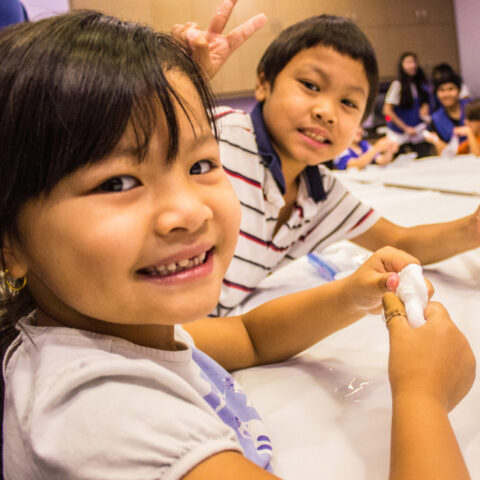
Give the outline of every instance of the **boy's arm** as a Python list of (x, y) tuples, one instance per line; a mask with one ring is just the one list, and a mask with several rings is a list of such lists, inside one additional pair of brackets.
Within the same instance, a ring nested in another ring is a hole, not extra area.
[(469, 151), (477, 156), (480, 156), (480, 145), (471, 128), (467, 125), (463, 126), (455, 127), (453, 131), (456, 134), (460, 136), (466, 136), (468, 144)]
[(480, 246), (480, 206), (474, 213), (454, 221), (410, 227), (403, 227), (390, 222), (381, 217), (371, 228), (359, 236), (350, 240), (355, 243), (370, 250), (374, 251), (384, 246), (389, 245), (407, 252), (419, 259), (422, 265), (432, 263), (446, 259), (460, 253), (476, 248)]
[(376, 253), (352, 275), (343, 279), (325, 284), (319, 287), (278, 298), (241, 315), (233, 317), (203, 319), (183, 326), (191, 334), (198, 348), (208, 354), (228, 370), (233, 370), (285, 360), (297, 354), (331, 334), (347, 326), (366, 315), (370, 311), (379, 309), (383, 293), (389, 290), (395, 290), (398, 283), (398, 272), (406, 265), (418, 262), (415, 258), (403, 252), (390, 248), (385, 248)]
[(195, 59), (202, 67), (205, 73), (211, 78), (215, 76), (233, 52), (266, 23), (267, 17), (262, 13), (256, 15), (237, 27), (226, 35), (222, 33), (235, 5), (238, 0), (223, 0), (217, 8), (207, 30), (200, 30), (197, 24), (193, 22), (182, 24), (177, 24), (172, 27), (172, 34), (189, 46)]
[(373, 159), (378, 160), (377, 164), (383, 164), (387, 163), (392, 160), (394, 154), (389, 151), (392, 141), (386, 137), (382, 137), (375, 142), (368, 150), (357, 158), (350, 158), (347, 164), (347, 167), (355, 167), (360, 169), (372, 163)]
[(432, 144), (435, 148), (437, 155), (440, 155), (447, 145), (447, 143), (442, 140), (436, 132), (430, 131), (424, 131), (424, 138), (428, 143)]

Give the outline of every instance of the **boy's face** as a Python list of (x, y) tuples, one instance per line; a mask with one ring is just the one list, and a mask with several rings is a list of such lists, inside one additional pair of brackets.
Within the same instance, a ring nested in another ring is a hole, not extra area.
[(165, 120), (160, 112), (158, 125), (152, 137), (146, 158), (140, 162), (134, 152), (135, 140), (133, 132), (128, 130), (113, 153), (101, 161), (85, 167), (62, 179), (47, 196), (32, 200), (23, 207), (18, 217), (19, 243), (14, 247), (16, 262), (11, 266), (14, 277), (26, 274), (32, 292), (43, 310), (56, 320), (67, 325), (95, 325), (102, 329), (102, 322), (109, 322), (109, 330), (122, 327), (115, 324), (134, 325), (151, 324), (170, 325), (191, 321), (210, 312), (217, 303), (223, 277), (234, 252), (240, 221), (240, 207), (230, 183), (221, 166), (218, 147), (198, 96), (191, 82), (181, 74), (170, 72), (167, 76), (180, 96), (188, 103), (187, 107), (195, 132), (181, 109), (177, 108), (180, 134), (178, 156), (170, 163), (166, 162), (167, 141)]
[(459, 89), (455, 83), (451, 82), (446, 82), (448, 83), (441, 84), (437, 89), (436, 93), (439, 100), (442, 105), (447, 108), (454, 106), (459, 103)]
[(276, 78), (273, 87), (260, 76), (257, 80), (256, 99), (264, 102), (263, 107), (264, 120), (274, 146), (282, 161), (282, 168), (286, 168), (288, 163), (299, 171), (309, 165), (314, 165), (333, 159), (350, 145), (359, 126), (366, 106), (369, 90), (369, 85), (362, 63), (325, 46), (317, 46), (301, 51), (291, 59)]

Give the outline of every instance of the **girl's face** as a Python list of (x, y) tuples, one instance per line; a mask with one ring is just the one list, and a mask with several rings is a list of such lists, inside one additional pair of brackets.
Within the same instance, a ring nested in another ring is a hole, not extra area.
[(416, 74), (417, 70), (417, 62), (414, 56), (406, 56), (402, 61), (401, 65), (403, 70), (406, 74), (410, 76), (414, 76)]
[(103, 322), (118, 324), (157, 324), (170, 325), (191, 321), (208, 313), (217, 303), (223, 276), (234, 252), (240, 220), (240, 206), (229, 181), (221, 166), (218, 147), (199, 99), (192, 84), (183, 74), (170, 73), (166, 76), (192, 109), (187, 108), (193, 123), (194, 131), (181, 108), (177, 108), (180, 132), (179, 153), (171, 165), (166, 163), (167, 143), (165, 121), (161, 115), (145, 160), (139, 163), (133, 152), (134, 145), (132, 133), (128, 130), (113, 153), (99, 162), (85, 167), (62, 179), (49, 195), (27, 202), (18, 216), (19, 242), (14, 247), (16, 262), (10, 269), (19, 276), (25, 272), (31, 290), (41, 309), (56, 321), (73, 326)]

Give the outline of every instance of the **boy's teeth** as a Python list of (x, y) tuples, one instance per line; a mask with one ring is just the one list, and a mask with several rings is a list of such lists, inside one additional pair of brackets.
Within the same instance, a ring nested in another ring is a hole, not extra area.
[(165, 275), (176, 272), (184, 270), (184, 269), (196, 267), (204, 262), (206, 258), (206, 251), (196, 257), (189, 259), (184, 259), (176, 263), (172, 263), (146, 269), (145, 272), (150, 275)]
[(327, 140), (326, 138), (315, 134), (311, 132), (305, 131), (304, 134), (309, 137), (315, 140), (320, 142), (324, 142)]

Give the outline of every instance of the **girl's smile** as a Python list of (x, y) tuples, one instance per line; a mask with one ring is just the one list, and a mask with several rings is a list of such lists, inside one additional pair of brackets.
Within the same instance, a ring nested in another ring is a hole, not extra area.
[(201, 279), (212, 271), (213, 265), (213, 255), (214, 249), (213, 247), (195, 256), (189, 257), (184, 257), (178, 261), (172, 261), (158, 265), (148, 267), (138, 270), (138, 274), (145, 276), (150, 280), (162, 281), (166, 283), (171, 283)]

